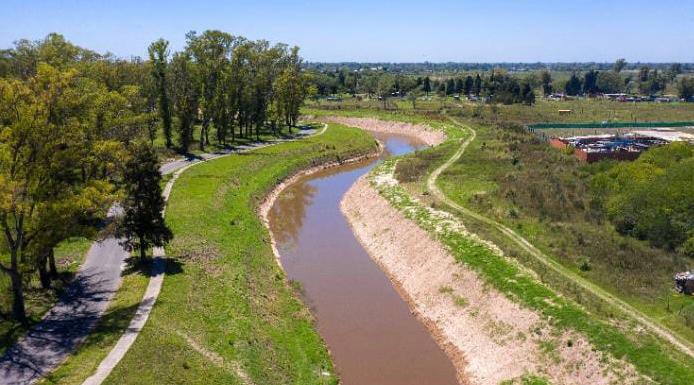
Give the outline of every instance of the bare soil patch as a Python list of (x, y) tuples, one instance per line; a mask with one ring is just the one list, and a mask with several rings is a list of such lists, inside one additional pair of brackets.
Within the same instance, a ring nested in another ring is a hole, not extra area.
[(331, 122), (353, 127), (360, 128), (367, 131), (388, 133), (412, 136), (418, 138), (428, 145), (431, 146), (439, 144), (445, 141), (446, 137), (443, 131), (434, 129), (426, 125), (418, 124), (412, 124), (404, 122), (379, 120), (374, 118), (362, 118), (348, 117), (331, 116), (321, 118), (322, 121)]
[(502, 294), (484, 284), (475, 272), (456, 262), (454, 258), (439, 242), (393, 207), (371, 187), (366, 178), (361, 178), (344, 196), (341, 209), (350, 222), (357, 237), (375, 261), (379, 264), (409, 303), (413, 311), (431, 331), (455, 364), (461, 380), (465, 379), (474, 384), (497, 384), (502, 381), (520, 377), (529, 373), (540, 375), (557, 384), (592, 384), (633, 383), (641, 381), (631, 366), (595, 351), (585, 338), (575, 333), (557, 333), (535, 312), (521, 307)]

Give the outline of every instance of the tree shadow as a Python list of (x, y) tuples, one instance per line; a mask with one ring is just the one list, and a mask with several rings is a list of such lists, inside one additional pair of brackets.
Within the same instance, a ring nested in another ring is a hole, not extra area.
[(160, 274), (163, 272), (167, 275), (175, 275), (183, 272), (183, 262), (176, 258), (166, 257), (161, 258), (162, 262), (163, 262), (161, 266), (155, 266), (155, 258), (148, 258), (143, 262), (139, 257), (131, 256), (125, 260), (125, 267), (122, 271), (121, 276), (125, 277), (133, 274), (137, 274), (148, 277), (152, 277)]

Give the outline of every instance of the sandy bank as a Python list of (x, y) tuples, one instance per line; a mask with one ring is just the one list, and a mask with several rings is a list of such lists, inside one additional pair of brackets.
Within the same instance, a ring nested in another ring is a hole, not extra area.
[(586, 339), (575, 333), (555, 333), (539, 315), (518, 305), (500, 293), (484, 284), (477, 274), (456, 262), (453, 256), (436, 240), (392, 206), (371, 186), (366, 178), (361, 178), (344, 196), (341, 207), (353, 228), (356, 236), (375, 261), (380, 265), (420, 319), (432, 332), (440, 345), (452, 359), (461, 378), (475, 384), (494, 384), (530, 373), (541, 375), (558, 384), (591, 384), (632, 383), (637, 379), (631, 367), (594, 351)]
[(360, 128), (367, 131), (397, 134), (415, 137), (421, 140), (426, 144), (430, 146), (436, 145), (442, 143), (446, 138), (444, 132), (432, 128), (426, 125), (392, 121), (385, 121), (372, 118), (361, 118), (349, 117), (332, 116), (328, 117), (323, 117), (319, 120), (326, 122), (331, 122), (353, 127)]

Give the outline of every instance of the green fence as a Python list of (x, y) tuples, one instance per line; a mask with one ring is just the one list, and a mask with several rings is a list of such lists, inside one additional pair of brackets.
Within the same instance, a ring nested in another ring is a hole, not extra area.
[(602, 123), (598, 122), (580, 123), (540, 123), (528, 125), (526, 126), (529, 131), (547, 129), (587, 129), (610, 128), (638, 128), (661, 127), (681, 127), (694, 126), (694, 121), (685, 121), (681, 122), (608, 122)]

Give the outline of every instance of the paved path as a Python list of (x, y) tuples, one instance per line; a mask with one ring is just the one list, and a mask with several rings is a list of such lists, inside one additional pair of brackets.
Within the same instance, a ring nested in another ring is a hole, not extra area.
[[(9, 349), (0, 360), (0, 384), (30, 384), (55, 367), (86, 337), (110, 302), (120, 283), (122, 266), (129, 253), (120, 246), (117, 239), (109, 237), (102, 241), (98, 241), (93, 244), (76, 276), (58, 302), (45, 316), (42, 321), (30, 329), (28, 333)], [(121, 210), (115, 209), (108, 214), (112, 219)]]
[[(85, 261), (75, 277), (57, 303), (35, 326), (0, 358), (0, 385), (25, 385), (33, 383), (56, 368), (79, 344), (91, 331), (102, 314), (107, 308), (121, 281), (121, 271), (129, 254), (113, 236), (93, 244), (87, 254)], [(130, 326), (140, 326), (133, 330), (129, 328), (125, 335), (132, 339), (123, 352), (132, 344), (137, 334), (144, 324), (158, 294), (164, 272), (163, 249), (154, 248), (155, 260), (152, 277), (148, 288)], [(161, 166), (160, 171), (164, 174), (174, 173), (202, 161), (262, 146), (278, 143), (286, 140), (278, 140), (258, 144), (240, 146), (229, 150), (171, 161)], [(122, 211), (115, 204), (107, 216), (112, 219)], [(305, 130), (300, 132), (299, 136), (312, 135), (316, 130)], [(165, 194), (167, 198), (173, 183), (174, 178), (168, 185)]]
[[(102, 384), (134, 343), (145, 324), (160, 292), (163, 283), (166, 266), (164, 248), (158, 247), (153, 249), (154, 258), (151, 278), (145, 293), (131, 322), (117, 343), (99, 365), (95, 373), (85, 380), (82, 385), (98, 385)], [(182, 173), (192, 166), (201, 162), (253, 149), (267, 146), (287, 141), (288, 140), (276, 140), (274, 141), (245, 146), (240, 146), (232, 150), (213, 154), (205, 154), (199, 158), (186, 159), (178, 161), (178, 168), (166, 169), (170, 172), (175, 171), (173, 176), (166, 185), (162, 194), (167, 201), (175, 182)], [(304, 130), (297, 136), (304, 137), (310, 135), (316, 136), (321, 135), (328, 129), (325, 123), (320, 131), (312, 130)]]

